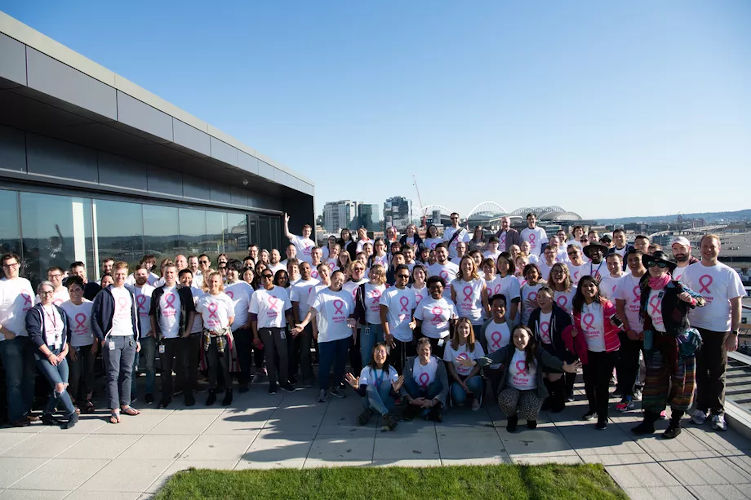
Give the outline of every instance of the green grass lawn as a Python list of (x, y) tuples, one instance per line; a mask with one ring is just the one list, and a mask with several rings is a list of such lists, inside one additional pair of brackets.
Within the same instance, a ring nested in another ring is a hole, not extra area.
[(359, 499), (446, 498), (510, 498), (515, 499), (548, 498), (595, 499), (628, 498), (599, 464), (577, 465), (546, 464), (536, 466), (514, 465), (480, 466), (455, 466), (416, 468), (394, 467), (348, 467), (299, 470), (291, 469), (228, 471), (193, 469), (176, 473), (156, 496), (160, 500), (178, 498), (315, 498), (339, 500)]

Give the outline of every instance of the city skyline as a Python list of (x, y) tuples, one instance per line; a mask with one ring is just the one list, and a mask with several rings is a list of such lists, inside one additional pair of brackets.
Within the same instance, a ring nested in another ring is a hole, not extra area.
[(413, 200), (413, 216), (419, 208), (411, 175), (415, 174), (423, 204), (442, 204), (465, 215), (479, 200), (494, 200), (509, 210), (524, 206), (559, 205), (586, 218), (747, 209), (743, 181), (751, 164), (751, 67), (746, 63), (751, 47), (751, 4), (739, 0), (720, 3), (675, 1), (603, 5), (599, 3), (524, 5), (481, 2), (468, 6), (445, 2), (371, 5), (293, 2), (285, 7), (272, 4), (227, 4), (207, 11), (198, 3), (133, 4), (129, 10), (78, 1), (41, 4), (9, 0), (2, 8), (11, 15), (136, 82), (315, 181), (317, 215), (326, 201), (341, 199), (344, 188), (349, 198), (377, 204), (395, 194)]

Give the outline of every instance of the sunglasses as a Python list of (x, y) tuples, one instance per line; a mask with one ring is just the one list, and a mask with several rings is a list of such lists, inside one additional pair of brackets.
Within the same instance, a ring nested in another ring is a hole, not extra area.
[(578, 253), (577, 251), (573, 251), (571, 252), (567, 252), (567, 254), (571, 256), (572, 255), (577, 255)]
[(269, 279), (273, 278), (273, 275), (269, 274), (264, 274), (261, 276), (265, 279)]
[(668, 266), (668, 264), (664, 262), (658, 261), (654, 261), (649, 264), (649, 267), (656, 266), (660, 268), (667, 268)]
[(409, 275), (407, 274), (401, 274), (396, 276), (399, 278), (409, 279)]

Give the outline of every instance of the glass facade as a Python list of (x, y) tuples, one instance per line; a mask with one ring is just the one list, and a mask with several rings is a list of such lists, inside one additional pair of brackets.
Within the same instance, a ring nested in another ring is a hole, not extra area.
[(253, 212), (212, 210), (207, 208), (125, 201), (20, 191), (0, 189), (0, 201), (4, 214), (0, 221), (0, 243), (3, 253), (14, 252), (20, 255), (24, 263), (23, 275), (31, 280), (34, 287), (42, 279), (46, 279), (46, 269), (54, 265), (67, 269), (72, 261), (85, 261), (90, 279), (97, 279), (101, 260), (107, 256), (135, 265), (144, 254), (154, 254), (158, 260), (166, 257), (173, 258), (178, 254), (191, 255), (206, 253), (214, 262), (219, 252), (240, 258), (246, 255), (249, 242), (254, 242), (263, 248), (281, 247), (281, 216)]

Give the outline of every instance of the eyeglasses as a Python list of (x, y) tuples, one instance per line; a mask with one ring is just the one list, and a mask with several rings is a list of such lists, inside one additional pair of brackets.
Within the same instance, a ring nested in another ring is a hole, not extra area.
[(578, 253), (577, 251), (570, 251), (572, 252), (568, 252), (566, 253), (570, 256), (579, 254)]
[(18, 267), (19, 265), (19, 263), (17, 262), (10, 264), (3, 264), (2, 267), (5, 268)]
[(39, 292), (39, 295), (53, 295), (54, 293), (55, 292), (51, 290), (49, 291), (43, 291)]

